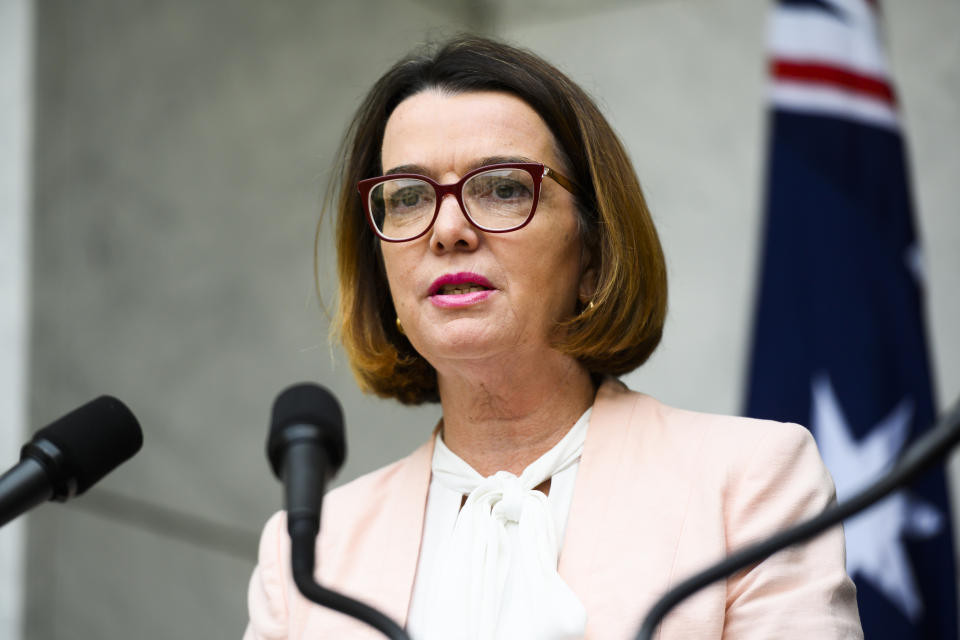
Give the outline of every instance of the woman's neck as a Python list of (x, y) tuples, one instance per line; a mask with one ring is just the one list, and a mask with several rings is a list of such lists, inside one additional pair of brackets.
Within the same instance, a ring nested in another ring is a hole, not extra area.
[(545, 359), (525, 367), (518, 361), (487, 366), (476, 365), (451, 372), (437, 372), (444, 419), (443, 436), (445, 444), (484, 477), (503, 470), (519, 475), (527, 466), (553, 447), (566, 434), (576, 421), (593, 402), (595, 391), (589, 372), (573, 359), (554, 352)]

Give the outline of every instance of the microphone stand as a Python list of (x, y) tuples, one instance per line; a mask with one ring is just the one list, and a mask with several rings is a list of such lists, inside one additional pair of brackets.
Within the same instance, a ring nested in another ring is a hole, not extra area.
[(313, 579), (315, 534), (308, 531), (291, 534), (291, 556), (294, 582), (303, 596), (317, 604), (340, 612), (369, 624), (392, 640), (411, 640), (404, 630), (393, 620), (375, 608), (332, 590), (322, 587)]
[(680, 602), (702, 588), (753, 564), (786, 547), (812, 537), (842, 520), (863, 510), (912, 480), (934, 462), (947, 454), (960, 440), (960, 400), (958, 400), (937, 427), (915, 442), (886, 474), (847, 501), (829, 506), (817, 516), (785, 530), (764, 541), (747, 547), (730, 555), (720, 562), (685, 580), (662, 596), (649, 611), (636, 636), (636, 640), (650, 640), (662, 619)]
[[(392, 640), (411, 640), (405, 631), (392, 619), (378, 610), (366, 604), (320, 585), (314, 580), (316, 538), (319, 532), (319, 517), (308, 516), (295, 512), (288, 512), (288, 530), (291, 540), (291, 565), (294, 582), (301, 594), (309, 600), (321, 606), (332, 609), (359, 620), (373, 627)], [(319, 496), (325, 495), (326, 475), (319, 473), (311, 479), (319, 485)], [(326, 468), (327, 457), (321, 453), (324, 463), (321, 468)]]

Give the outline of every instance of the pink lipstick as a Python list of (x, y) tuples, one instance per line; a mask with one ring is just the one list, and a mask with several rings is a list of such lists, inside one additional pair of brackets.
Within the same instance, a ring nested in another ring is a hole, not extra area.
[(485, 278), (478, 274), (467, 272), (461, 272), (452, 274), (446, 274), (436, 279), (431, 285), (428, 292), (431, 302), (438, 307), (448, 308), (469, 306), (481, 302), (490, 296), (494, 291), (493, 285)]

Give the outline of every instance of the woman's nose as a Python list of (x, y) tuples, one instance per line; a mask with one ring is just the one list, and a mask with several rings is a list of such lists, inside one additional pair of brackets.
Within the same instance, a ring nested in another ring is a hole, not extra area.
[(443, 198), (431, 232), (431, 248), (436, 252), (442, 252), (456, 250), (474, 250), (479, 242), (479, 230), (471, 224), (462, 210), (456, 197), (452, 194), (448, 194)]

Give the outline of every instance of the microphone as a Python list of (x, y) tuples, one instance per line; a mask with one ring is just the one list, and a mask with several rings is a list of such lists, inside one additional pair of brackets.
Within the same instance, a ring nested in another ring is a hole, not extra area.
[(675, 606), (698, 590), (762, 560), (783, 548), (809, 539), (846, 518), (860, 512), (911, 481), (951, 450), (960, 440), (960, 401), (959, 399), (934, 428), (912, 444), (889, 471), (848, 500), (828, 507), (815, 517), (797, 524), (762, 541), (735, 552), (719, 562), (685, 580), (664, 594), (646, 614), (635, 640), (649, 640), (662, 620)]
[(130, 458), (141, 448), (143, 439), (141, 428), (133, 413), (118, 399), (108, 396), (101, 396), (76, 409), (40, 430), (21, 450), (21, 461), (0, 477), (0, 527), (30, 509), (47, 500), (65, 501), (84, 492), (120, 464)]
[(300, 532), (316, 537), (319, 531), (320, 509), (324, 487), (338, 472), (346, 457), (346, 447), (341, 407), (335, 397), (325, 389), (309, 383), (301, 383), (287, 388), (276, 399), (273, 406), (267, 448), (267, 455), (273, 472), (284, 484), (288, 527), (291, 537)]
[(311, 383), (300, 383), (287, 388), (275, 400), (272, 411), (270, 431), (267, 442), (267, 456), (274, 474), (283, 481), (289, 533), (291, 540), (291, 564), (294, 581), (298, 589), (307, 599), (355, 618), (375, 628), (392, 640), (409, 640), (408, 636), (397, 623), (373, 607), (321, 586), (314, 579), (316, 537), (319, 532), (321, 504), (325, 486), (335, 475), (345, 461), (346, 451), (342, 409), (330, 391)]

